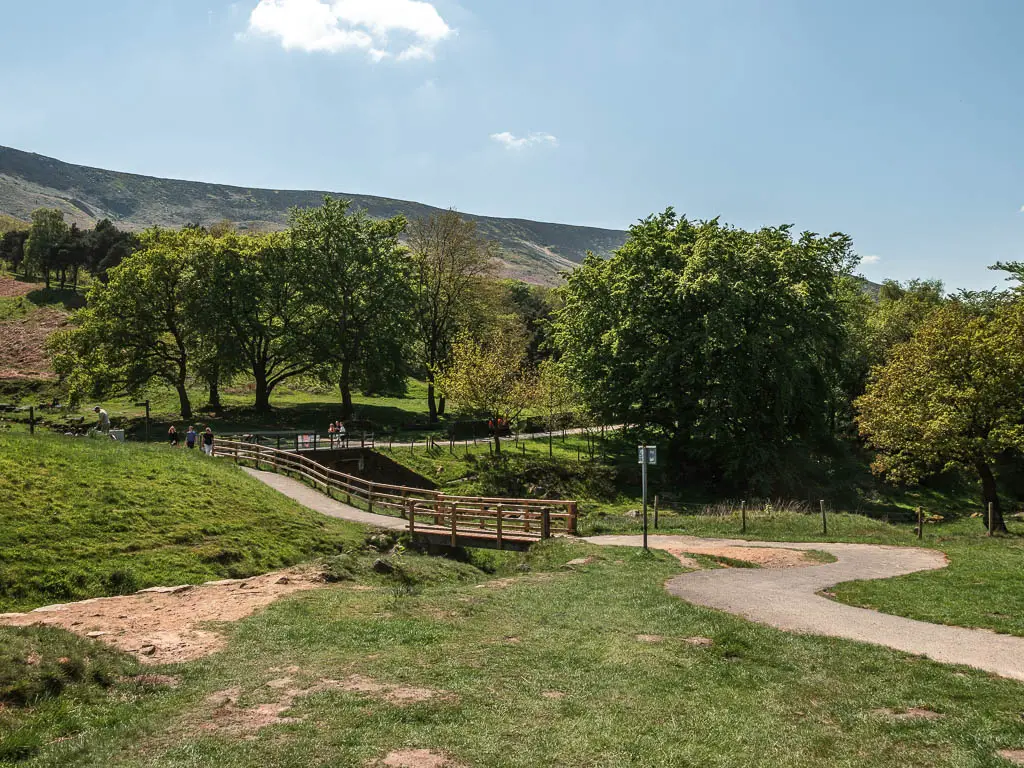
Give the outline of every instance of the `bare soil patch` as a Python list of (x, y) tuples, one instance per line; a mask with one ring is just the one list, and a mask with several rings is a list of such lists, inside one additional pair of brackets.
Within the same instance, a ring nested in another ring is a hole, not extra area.
[(11, 320), (0, 323), (0, 379), (30, 379), (49, 378), (53, 376), (48, 355), (45, 350), (45, 342), (54, 332), (66, 326), (68, 321), (67, 314), (59, 310), (48, 308), (39, 308), (24, 317)]
[(0, 624), (11, 626), (57, 626), (131, 653), (146, 663), (160, 664), (190, 661), (213, 653), (223, 648), (226, 640), (219, 631), (201, 626), (209, 622), (229, 622), (243, 619), (280, 598), (302, 591), (324, 586), (321, 574), (313, 570), (294, 569), (241, 580), (226, 580), (197, 586), (159, 587), (122, 597), (100, 598), (74, 603), (43, 607), (28, 613), (0, 615)]
[(636, 640), (643, 643), (654, 644), (663, 642), (664, 638), (663, 636), (657, 635), (640, 634), (636, 636)]
[(379, 761), (375, 761), (369, 765), (383, 768), (462, 768), (461, 764), (454, 761), (446, 755), (426, 749), (405, 749), (392, 752)]
[(690, 637), (683, 640), (684, 643), (697, 647), (710, 647), (714, 645), (714, 642), (711, 638), (696, 636), (694, 637)]
[(943, 718), (942, 714), (926, 708), (913, 707), (903, 710), (895, 710), (888, 708), (883, 708), (872, 711), (876, 714), (894, 720), (935, 720)]
[(560, 691), (546, 691), (541, 693), (542, 697), (553, 700), (560, 700), (565, 698), (566, 694)]
[(368, 695), (398, 705), (412, 704), (431, 700), (451, 698), (449, 695), (430, 689), (382, 683), (367, 677), (357, 675), (353, 675), (337, 683), (336, 687), (342, 690)]
[(1024, 749), (1018, 750), (1001, 750), (997, 752), (997, 755), (1005, 760), (1017, 765), (1024, 765)]
[(40, 283), (39, 284), (20, 281), (8, 275), (4, 275), (0, 277), (0, 298), (15, 298), (27, 295), (33, 291), (43, 289), (44, 285)]
[(693, 543), (695, 544), (674, 544), (664, 547), (667, 551), (678, 559), (687, 567), (701, 568), (699, 564), (687, 555), (695, 554), (732, 559), (755, 564), (763, 568), (776, 569), (821, 565), (802, 551), (778, 548), (723, 545)]

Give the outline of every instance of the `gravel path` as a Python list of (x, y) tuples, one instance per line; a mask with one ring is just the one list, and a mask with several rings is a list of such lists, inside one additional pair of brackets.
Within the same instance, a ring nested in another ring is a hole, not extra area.
[(287, 496), (308, 508), (325, 515), (379, 528), (402, 531), (406, 529), (407, 525), (401, 518), (369, 513), (335, 500), (303, 483), (288, 477), (272, 472), (257, 471), (249, 468), (241, 469), (261, 482)]
[[(932, 624), (839, 603), (816, 594), (838, 583), (855, 580), (879, 579), (946, 567), (945, 555), (934, 550), (855, 544), (743, 542), (743, 546), (825, 551), (838, 558), (836, 563), (789, 569), (719, 569), (689, 572), (667, 581), (666, 588), (670, 594), (692, 603), (718, 609), (787, 631), (845, 638), (880, 645), (927, 657), (940, 662), (965, 665), (1024, 682), (1024, 638), (998, 634), (990, 631)], [(648, 543), (654, 548), (686, 551), (688, 545), (697, 551), (711, 545), (737, 545), (738, 541), (675, 536), (651, 536)], [(641, 546), (640, 536), (601, 536), (585, 539), (598, 545)]]

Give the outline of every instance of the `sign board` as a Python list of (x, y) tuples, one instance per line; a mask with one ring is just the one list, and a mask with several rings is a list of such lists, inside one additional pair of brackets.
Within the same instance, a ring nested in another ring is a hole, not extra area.
[(638, 464), (645, 464), (645, 450), (646, 452), (646, 465), (657, 465), (657, 446), (638, 446)]
[(314, 446), (314, 436), (310, 434), (306, 434), (297, 436), (297, 450), (301, 451), (306, 450), (312, 450)]

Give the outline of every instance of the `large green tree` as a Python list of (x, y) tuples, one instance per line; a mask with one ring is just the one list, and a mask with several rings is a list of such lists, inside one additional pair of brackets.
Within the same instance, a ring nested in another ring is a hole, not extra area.
[(915, 482), (933, 473), (960, 467), (978, 474), (983, 505), (992, 504), (996, 530), (1005, 530), (993, 464), (1005, 451), (1024, 450), (1024, 303), (1004, 300), (992, 311), (983, 310), (959, 301), (951, 301), (931, 314), (909, 340), (893, 348), (887, 362), (875, 369), (865, 394), (857, 402), (861, 434), (878, 453), (873, 469), (896, 481)]
[(196, 277), (196, 262), (203, 250), (203, 237), (194, 233), (153, 229), (141, 237), (142, 248), (109, 273), (109, 282), (94, 282), (87, 298), (87, 307), (74, 315), (75, 327), (56, 336), (50, 344), (55, 356), (55, 369), (67, 382), (73, 398), (122, 392), (136, 393), (155, 380), (171, 386), (178, 395), (182, 419), (191, 419), (192, 411), (188, 390), (195, 355), (201, 343), (206, 299), (203, 285)]
[(24, 264), (27, 276), (33, 277), (40, 274), (44, 276), (46, 287), (50, 287), (51, 272), (58, 267), (60, 255), (70, 234), (70, 230), (64, 219), (62, 210), (42, 208), (32, 212), (28, 237), (24, 245)]
[(849, 238), (840, 234), (822, 237), (808, 233), (795, 237), (787, 225), (749, 232), (724, 226), (717, 220), (693, 223), (669, 210), (632, 226), (627, 243), (607, 261), (591, 256), (567, 280), (553, 330), (565, 364), (594, 412), (606, 419), (650, 426), (665, 432), (676, 460), (701, 469), (703, 477), (767, 493), (784, 471), (790, 448), (811, 446), (829, 437), (835, 370), (840, 365), (845, 335), (845, 314), (839, 298), (839, 281), (856, 266)]
[(352, 390), (358, 386), (378, 390), (404, 385), (414, 325), (415, 294), (412, 281), (412, 263), (407, 249), (398, 243), (406, 224), (404, 216), (375, 221), (361, 211), (350, 212), (349, 203), (327, 197), (319, 208), (293, 210), (290, 231), (291, 245), (302, 264), (305, 297), (317, 313), (320, 360), (332, 368), (343, 399), (343, 418), (353, 415)]
[(218, 378), (226, 371), (217, 369), (215, 364), (246, 370), (255, 381), (255, 408), (262, 412), (270, 411), (270, 397), (277, 386), (291, 378), (313, 372), (324, 363), (318, 313), (305, 289), (308, 278), (304, 254), (295, 248), (287, 232), (258, 236), (227, 235), (212, 239), (215, 261), (204, 269), (203, 275), (211, 297), (203, 311), (209, 314), (204, 372), (209, 384), (215, 373)]
[(438, 422), (439, 408), (435, 391), (435, 376), (446, 362), (455, 338), (467, 330), (482, 301), (481, 283), (490, 275), (495, 261), (493, 244), (479, 236), (474, 222), (462, 218), (456, 211), (450, 211), (414, 220), (409, 225), (408, 240), (412, 259), (414, 287), (416, 292), (415, 317), (420, 363), (427, 382), (428, 415), (431, 423)]

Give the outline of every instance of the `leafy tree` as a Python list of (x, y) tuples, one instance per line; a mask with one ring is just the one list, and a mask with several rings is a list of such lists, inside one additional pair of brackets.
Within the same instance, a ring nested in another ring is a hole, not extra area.
[(579, 409), (581, 400), (580, 394), (564, 367), (552, 359), (547, 359), (539, 365), (536, 386), (536, 406), (546, 410), (548, 425), (549, 456), (553, 456), (553, 433), (557, 425), (556, 419), (563, 418)]
[(202, 238), (190, 233), (154, 229), (145, 233), (141, 239), (142, 248), (109, 273), (109, 283), (95, 282), (88, 295), (87, 307), (74, 315), (75, 329), (58, 334), (51, 344), (56, 370), (68, 384), (74, 400), (88, 394), (100, 395), (115, 392), (136, 393), (154, 380), (168, 384), (177, 391), (182, 419), (192, 418), (192, 407), (187, 389), (194, 355), (202, 336), (203, 287), (196, 278), (195, 262), (202, 247)]
[(139, 247), (138, 238), (131, 233), (121, 231), (108, 219), (103, 219), (97, 223), (95, 227), (87, 233), (85, 238), (86, 268), (101, 280), (105, 280), (107, 272), (119, 264)]
[(464, 219), (454, 210), (410, 222), (408, 237), (413, 265), (413, 276), (416, 293), (415, 316), (421, 362), (428, 384), (428, 410), (430, 423), (438, 422), (439, 410), (435, 394), (435, 375), (445, 364), (456, 336), (467, 329), (474, 310), (480, 301), (480, 283), (492, 272), (494, 261), (493, 245), (479, 236), (474, 222)]
[(856, 263), (849, 238), (838, 233), (825, 238), (807, 232), (795, 238), (787, 225), (750, 232), (724, 226), (716, 220), (695, 224), (669, 210), (631, 227), (628, 242), (608, 260), (590, 257), (567, 279), (553, 330), (563, 361), (593, 411), (604, 418), (651, 426), (665, 432), (676, 459), (702, 469), (703, 476), (766, 493), (787, 470), (787, 453), (830, 440), (829, 418), (836, 368), (840, 365), (845, 334), (838, 282)]
[(32, 213), (29, 234), (24, 246), (24, 263), (27, 276), (32, 277), (38, 274), (44, 275), (46, 288), (50, 287), (51, 271), (57, 266), (59, 255), (69, 236), (70, 231), (64, 220), (64, 213), (58, 209), (38, 209)]
[(411, 281), (411, 261), (407, 250), (399, 244), (398, 237), (407, 224), (402, 216), (377, 222), (362, 212), (349, 213), (349, 203), (327, 197), (322, 207), (293, 211), (290, 230), (291, 244), (302, 264), (305, 296), (318, 313), (321, 360), (333, 369), (342, 396), (344, 419), (353, 414), (352, 393), (354, 386), (380, 387), (382, 382), (394, 382), (404, 379), (407, 355), (413, 328), (414, 293)]
[(25, 230), (12, 230), (5, 233), (0, 239), (0, 261), (6, 262), (15, 273), (21, 266), (24, 260), (24, 246), (28, 236), (28, 232), (26, 228)]
[(255, 379), (255, 408), (262, 413), (270, 410), (270, 398), (275, 388), (288, 379), (313, 372), (324, 363), (318, 331), (318, 312), (304, 292), (306, 266), (302, 253), (295, 249), (287, 232), (260, 236), (227, 235), (215, 240), (215, 261), (204, 275), (210, 298), (203, 310), (210, 316), (207, 328), (215, 328), (213, 340), (208, 333), (206, 340), (220, 350), (220, 361), (224, 363), (237, 357), (240, 365)]
[(894, 281), (886, 281), (882, 286), (878, 301), (868, 318), (867, 329), (870, 339), (872, 364), (882, 363), (895, 346), (910, 339), (922, 324), (945, 300), (943, 283), (936, 280), (912, 280), (904, 284)]
[(549, 345), (552, 321), (558, 307), (559, 299), (558, 294), (551, 287), (528, 284), (513, 280), (501, 281), (500, 307), (507, 313), (513, 315), (524, 328), (527, 335), (527, 357), (532, 365), (538, 365), (550, 354)]
[(957, 301), (947, 303), (930, 315), (910, 340), (894, 347), (886, 364), (875, 369), (865, 395), (857, 400), (861, 434), (878, 453), (873, 469), (895, 481), (914, 482), (936, 472), (959, 467), (978, 473), (984, 505), (993, 504), (995, 529), (1005, 530), (993, 468), (994, 461), (1007, 450), (1024, 450), (1024, 303), (1005, 301), (991, 314)]
[[(453, 404), (466, 414), (482, 416), (492, 421), (496, 427), (499, 422), (514, 423), (534, 401), (537, 391), (535, 374), (527, 366), (525, 336), (521, 328), (496, 329), (485, 340), (479, 341), (465, 334), (454, 343), (447, 366), (437, 378), (438, 388)], [(494, 429), (494, 452), (500, 455), (501, 447), (499, 429)]]

